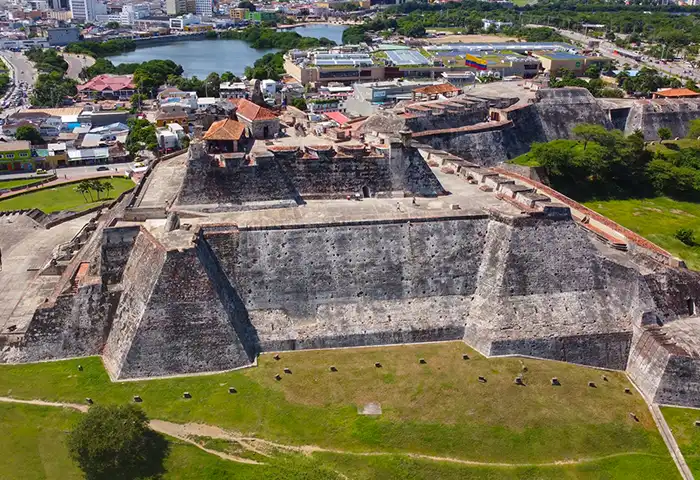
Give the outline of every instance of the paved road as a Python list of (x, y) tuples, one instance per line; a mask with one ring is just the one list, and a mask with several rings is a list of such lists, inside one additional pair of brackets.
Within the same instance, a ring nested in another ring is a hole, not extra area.
[(631, 68), (638, 68), (641, 66), (646, 66), (678, 77), (691, 78), (697, 82), (700, 81), (700, 70), (690, 67), (684, 62), (668, 62), (667, 64), (657, 63), (657, 60), (643, 55), (643, 58), (641, 62), (614, 54), (613, 51), (619, 48), (614, 43), (598, 38), (592, 37), (576, 32), (543, 25), (527, 25), (534, 27), (543, 27), (552, 28), (563, 36), (580, 44), (586, 45), (589, 40), (600, 42), (598, 50), (601, 54), (617, 60), (621, 64), (629, 64)]
[(16, 75), (15, 82), (26, 82), (30, 85), (34, 85), (37, 75), (37, 73), (32, 64), (23, 53), (17, 52), (3, 51), (2, 55), (11, 65), (15, 69)]
[[(105, 171), (97, 171), (98, 166), (92, 165), (94, 166), (82, 166), (59, 168), (56, 171), (58, 178), (63, 180), (67, 179), (70, 180), (83, 178), (93, 176), (98, 173), (110, 173)], [(123, 174), (127, 168), (130, 168), (131, 163), (116, 163), (114, 164), (104, 165), (114, 172), (115, 171)], [(28, 175), (25, 171), (25, 173), (15, 174), (6, 174), (0, 175), (0, 180), (7, 180), (27, 177), (28, 176), (38, 176), (35, 174)]]
[(69, 77), (80, 81), (80, 73), (83, 69), (85, 67), (93, 65), (95, 63), (95, 59), (89, 56), (65, 53), (63, 53), (64, 59), (68, 62), (69, 66), (67, 73)]

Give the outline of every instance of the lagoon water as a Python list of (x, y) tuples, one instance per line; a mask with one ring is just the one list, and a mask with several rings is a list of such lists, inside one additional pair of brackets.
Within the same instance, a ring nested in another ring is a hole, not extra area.
[[(223, 73), (229, 71), (241, 77), (246, 66), (252, 66), (255, 61), (267, 53), (276, 52), (276, 49), (269, 49), (257, 50), (252, 48), (245, 42), (238, 40), (196, 40), (142, 48), (109, 58), (114, 64), (127, 63), (137, 63), (157, 59), (169, 59), (183, 66), (185, 76), (204, 78), (211, 72)], [(339, 25), (311, 25), (292, 29), (301, 35), (318, 38), (325, 37), (338, 43), (342, 43), (342, 33), (346, 27)]]

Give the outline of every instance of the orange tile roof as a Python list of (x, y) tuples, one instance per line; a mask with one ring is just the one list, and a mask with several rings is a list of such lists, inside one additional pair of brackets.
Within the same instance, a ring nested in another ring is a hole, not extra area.
[(241, 139), (245, 130), (245, 126), (241, 123), (231, 119), (227, 118), (222, 120), (214, 122), (203, 136), (204, 140), (229, 141), (233, 140), (237, 141)]
[(696, 97), (700, 96), (700, 93), (694, 91), (687, 88), (672, 88), (667, 90), (658, 91), (654, 93), (656, 96), (667, 97), (676, 97), (674, 98), (683, 97)]
[(260, 106), (246, 99), (238, 99), (236, 114), (241, 116), (250, 121), (276, 119), (277, 115), (272, 111), (266, 108)]
[(458, 92), (460, 91), (460, 89), (448, 83), (442, 83), (444, 84), (432, 85), (415, 89), (413, 91), (420, 94), (424, 94), (428, 95)]

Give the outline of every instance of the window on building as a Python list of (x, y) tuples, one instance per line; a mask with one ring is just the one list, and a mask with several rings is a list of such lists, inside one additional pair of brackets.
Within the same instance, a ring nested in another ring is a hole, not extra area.
[(20, 152), (19, 155), (21, 157), (26, 157), (30, 155), (26, 152)]

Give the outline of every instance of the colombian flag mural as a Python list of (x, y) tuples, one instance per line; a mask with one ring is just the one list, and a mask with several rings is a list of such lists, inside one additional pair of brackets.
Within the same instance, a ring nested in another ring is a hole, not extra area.
[(478, 70), (487, 70), (487, 61), (478, 57), (474, 56), (470, 54), (465, 54), (465, 62), (466, 66), (474, 68)]

